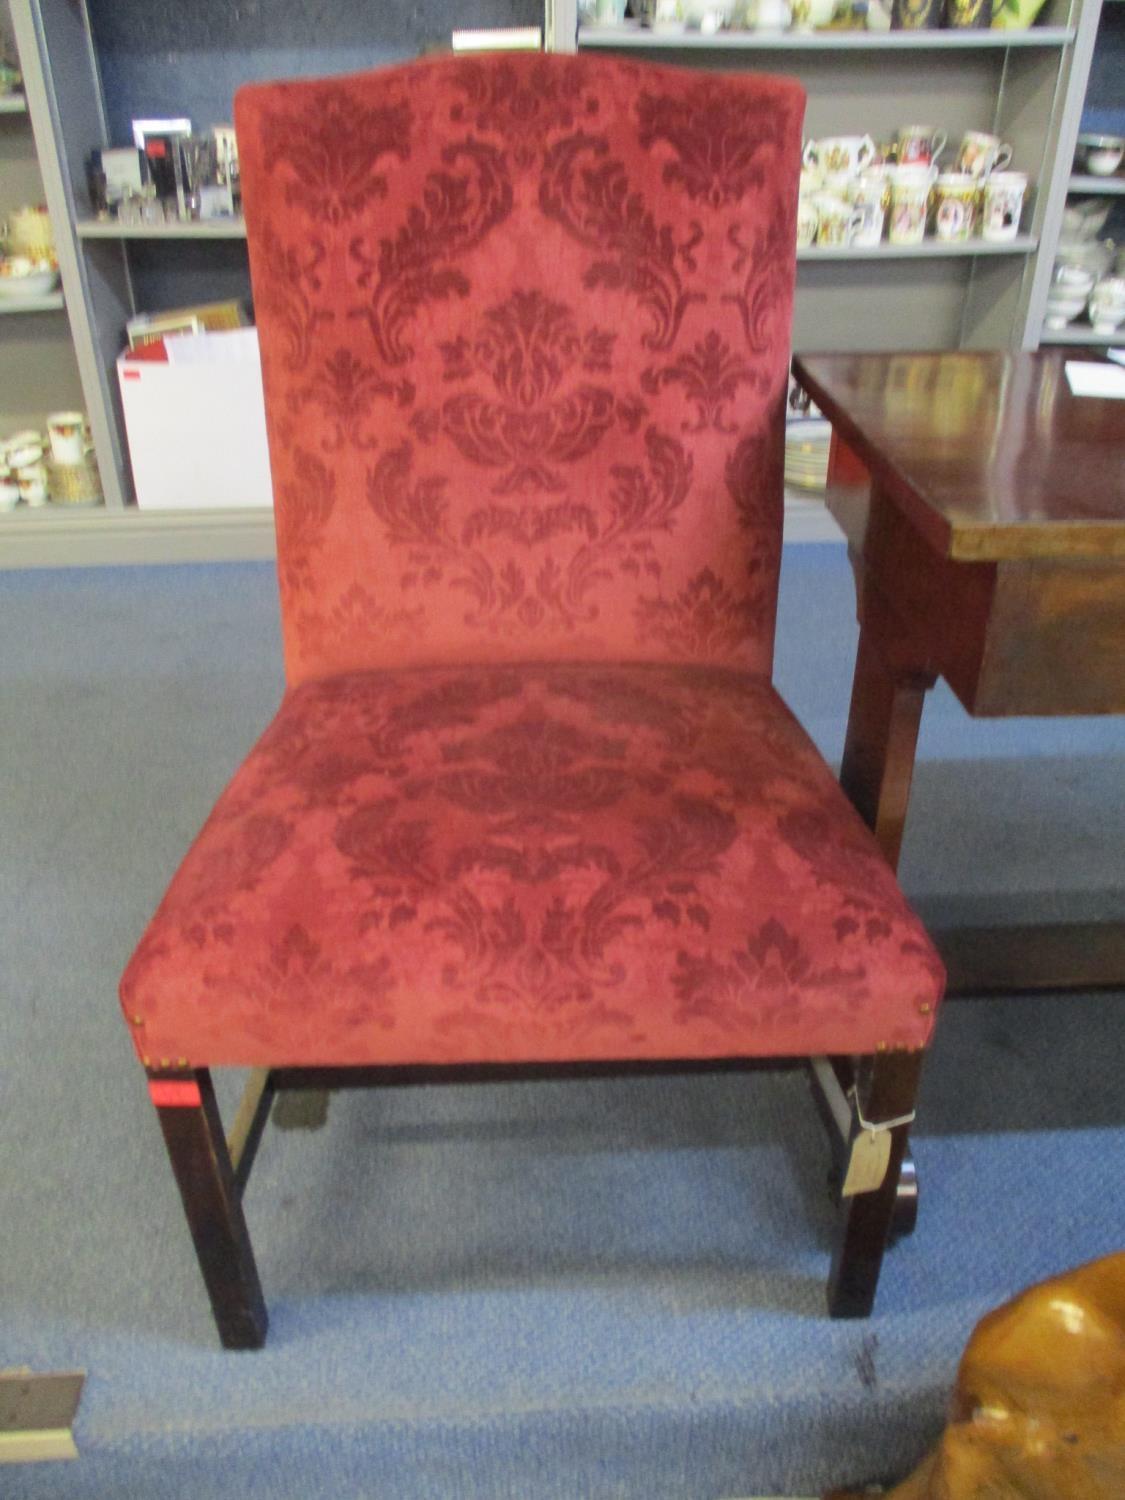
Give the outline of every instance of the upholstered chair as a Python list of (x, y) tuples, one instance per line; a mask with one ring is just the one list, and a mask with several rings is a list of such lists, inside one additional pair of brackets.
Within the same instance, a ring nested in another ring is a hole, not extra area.
[[(845, 1159), (865, 1158), (842, 1199), (828, 1304), (835, 1315), (868, 1312), (892, 1218), (915, 1086), (943, 984), (941, 966), (872, 838), (771, 682), (782, 516), (782, 470), (803, 92), (789, 79), (693, 72), (584, 57), (524, 55), (424, 61), (352, 77), (245, 87), (236, 114), (273, 476), (287, 689), (278, 713), (222, 795), (171, 884), (121, 982), (124, 1011), (162, 1126), (224, 1345), (260, 1346), (267, 1317), (239, 1199), (275, 1087), (725, 1067), (819, 1056), (855, 1088), (836, 1099)], [(225, 1142), (209, 1070), (249, 1066), (256, 1085)]]

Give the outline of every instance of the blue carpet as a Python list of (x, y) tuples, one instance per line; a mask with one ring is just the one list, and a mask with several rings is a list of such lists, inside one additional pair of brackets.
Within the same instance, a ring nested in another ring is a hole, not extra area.
[[(978, 1315), (1025, 1283), (1123, 1244), (1120, 1184), (1125, 1177), (1125, 1025), (1118, 995), (1026, 998), (948, 1007), (928, 1067), (916, 1146), (925, 1194), (919, 1232), (887, 1258), (877, 1314), (866, 1324), (831, 1324), (821, 1313), (830, 1231), (825, 1146), (801, 1075), (525, 1085), (335, 1096), (325, 1130), (267, 1133), (246, 1203), (273, 1321), (263, 1354), (219, 1352), (163, 1149), (114, 999), (116, 978), (176, 860), (281, 692), (275, 584), (267, 566), (0, 575), (0, 702), (4, 719), (0, 861), (0, 1364), (87, 1368), (76, 1464), (0, 1469), (0, 1497), (39, 1497), (501, 1500), (811, 1494), (822, 1486), (905, 1470), (937, 1430), (960, 1348)], [(1114, 720), (972, 722), (942, 689), (927, 707), (903, 880), (927, 911), (1029, 916), (1120, 913), (1125, 819), (1125, 723)], [(842, 548), (802, 546), (785, 557), (778, 683), (828, 756), (839, 757), (855, 642), (851, 583)]]

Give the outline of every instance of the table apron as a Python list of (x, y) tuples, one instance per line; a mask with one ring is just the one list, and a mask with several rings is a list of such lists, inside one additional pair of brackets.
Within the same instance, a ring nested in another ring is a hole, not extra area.
[(889, 666), (898, 675), (942, 675), (971, 714), (982, 716), (1109, 714), (1125, 712), (1125, 563), (1120, 559), (1029, 559), (995, 562), (959, 562), (937, 553), (891, 503), (873, 487), (865, 526), (851, 533), (860, 624), (874, 636)]

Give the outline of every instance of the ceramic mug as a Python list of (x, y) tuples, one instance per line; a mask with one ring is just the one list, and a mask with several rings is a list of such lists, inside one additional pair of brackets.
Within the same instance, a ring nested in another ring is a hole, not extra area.
[(844, 198), (849, 197), (851, 186), (858, 174), (851, 171), (840, 171), (825, 174), (822, 181), (822, 190), (834, 196)]
[(40, 433), (31, 429), (16, 434), (5, 444), (4, 455), (6, 463), (13, 471), (41, 461), (43, 453), (43, 441)]
[(863, 216), (854, 236), (853, 243), (858, 246), (869, 247), (879, 244), (882, 240), (887, 210), (890, 206), (891, 194), (890, 184), (886, 170), (882, 168), (873, 168), (853, 179), (848, 198)]
[[(750, 0), (747, 10), (747, 19), (752, 29), (759, 31), (775, 31), (788, 29), (792, 20), (792, 11), (788, 0)], [(729, 20), (728, 8), (722, 12), (722, 21)]]
[(799, 197), (797, 219), (797, 242), (798, 248), (808, 248), (815, 243), (819, 219), (818, 211), (813, 201), (805, 196)]
[(1052, 290), (1062, 295), (1076, 294), (1086, 296), (1093, 290), (1096, 278), (1093, 272), (1081, 266), (1059, 263), (1054, 268), (1052, 276)]
[(891, 29), (933, 29), (941, 26), (943, 0), (893, 0), (891, 12)]
[(1119, 137), (1086, 133), (1078, 137), (1078, 156), (1084, 171), (1095, 176), (1113, 175), (1117, 172), (1125, 155), (1125, 139)]
[(897, 168), (890, 174), (891, 186), (891, 200), (889, 238), (895, 244), (920, 244), (925, 237), (929, 200), (936, 174), (933, 169), (915, 167)]
[(39, 463), (21, 468), (17, 473), (16, 478), (20, 496), (27, 505), (33, 507), (45, 505), (47, 501), (47, 478), (45, 466)]
[(969, 173), (976, 177), (983, 177), (995, 170), (1002, 170), (1008, 166), (1012, 157), (1012, 147), (997, 136), (977, 131), (969, 131), (963, 136), (955, 166), (956, 172)]
[(981, 237), (993, 242), (1010, 241), (1018, 236), (1023, 202), (1028, 182), (1026, 173), (1005, 171), (992, 173), (985, 180)]
[(862, 213), (845, 200), (830, 194), (820, 194), (812, 201), (818, 215), (817, 244), (824, 246), (846, 246), (853, 243), (855, 234), (862, 221)]
[(897, 139), (898, 153), (899, 166), (929, 166), (936, 163), (947, 143), (947, 133), (924, 125), (912, 125), (901, 128)]
[(62, 465), (76, 465), (82, 463), (85, 451), (84, 413), (71, 411), (55, 413), (47, 417), (47, 428), (52, 457), (55, 463)]
[(991, 27), (993, 14), (993, 0), (945, 0), (945, 18), (947, 27), (957, 29), (983, 29)]
[(980, 186), (975, 176), (964, 173), (940, 173), (934, 187), (934, 229), (937, 238), (945, 242), (958, 242), (968, 240), (972, 235), (976, 226), (978, 201)]
[(1089, 296), (1089, 316), (1095, 332), (1101, 334), (1113, 334), (1125, 318), (1125, 277), (1111, 277), (1098, 282)]
[(853, 175), (860, 171), (874, 159), (876, 148), (873, 139), (867, 134), (861, 135), (829, 137), (807, 141), (803, 155), (803, 162), (806, 167), (815, 167), (825, 174), (838, 174)]

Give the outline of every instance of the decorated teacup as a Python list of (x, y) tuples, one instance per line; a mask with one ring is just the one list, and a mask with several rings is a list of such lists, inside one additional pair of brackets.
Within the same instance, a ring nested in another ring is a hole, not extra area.
[(813, 245), (816, 240), (819, 217), (818, 210), (813, 200), (806, 196), (801, 196), (798, 203), (797, 224), (797, 248), (807, 248)]
[(1125, 277), (1111, 277), (1098, 282), (1089, 296), (1089, 315), (1095, 331), (1100, 334), (1113, 334), (1125, 318)]
[(992, 172), (984, 181), (983, 198), (982, 237), (988, 241), (999, 242), (1015, 239), (1018, 235), (1024, 197), (1029, 180), (1024, 172)]
[(898, 162), (900, 166), (929, 166), (936, 163), (945, 147), (947, 140), (946, 133), (927, 125), (907, 125), (900, 130), (898, 136)]
[(979, 178), (986, 176), (995, 170), (1002, 170), (1008, 166), (1012, 158), (1012, 147), (995, 135), (979, 131), (968, 131), (962, 138), (955, 166), (956, 172), (967, 173)]
[(816, 196), (813, 202), (818, 215), (817, 244), (823, 246), (846, 246), (853, 243), (855, 235), (862, 221), (862, 213), (846, 200), (832, 194), (824, 193)]
[(816, 166), (823, 174), (841, 174), (854, 175), (874, 160), (877, 147), (869, 134), (828, 137), (808, 141), (804, 149), (803, 160), (805, 166)]
[(934, 186), (934, 230), (937, 238), (946, 242), (968, 241), (976, 227), (980, 185), (976, 177), (967, 172), (940, 173)]

